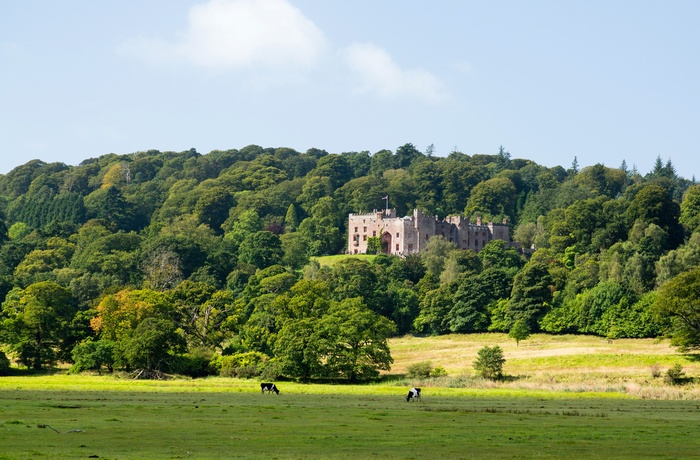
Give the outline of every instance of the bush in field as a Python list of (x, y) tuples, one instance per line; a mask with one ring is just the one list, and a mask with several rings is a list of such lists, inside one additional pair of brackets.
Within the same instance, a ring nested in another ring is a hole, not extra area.
[(497, 345), (490, 347), (486, 346), (479, 350), (477, 359), (474, 361), (473, 366), (482, 377), (494, 380), (500, 378), (502, 375), (502, 370), (505, 360), (502, 349)]
[(109, 340), (97, 340), (87, 339), (74, 347), (72, 351), (72, 358), (74, 363), (69, 372), (74, 373), (78, 373), (86, 371), (96, 371), (101, 375), (102, 368), (106, 367), (109, 373), (113, 372), (115, 343)]
[(447, 377), (447, 372), (444, 367), (440, 366), (436, 366), (432, 371), (430, 375), (430, 376), (434, 378), (443, 377)]
[(263, 371), (267, 362), (269, 361), (269, 357), (261, 352), (252, 351), (252, 352), (239, 353), (225, 356), (219, 356), (212, 361), (213, 366), (216, 368), (221, 376), (229, 377), (250, 378), (259, 376)]
[(258, 365), (259, 374), (259, 378), (264, 381), (271, 381), (278, 380), (282, 373), (280, 364), (273, 358)]
[(665, 382), (669, 384), (677, 384), (681, 383), (685, 374), (682, 367), (681, 363), (677, 363), (668, 369), (665, 378)]
[(661, 366), (657, 363), (655, 363), (651, 365), (650, 370), (652, 378), (659, 378), (662, 374), (661, 370)]
[(217, 373), (211, 364), (213, 352), (201, 349), (196, 349), (187, 354), (174, 357), (170, 371), (174, 373), (184, 375), (195, 378), (209, 376)]
[(4, 352), (0, 351), (0, 375), (5, 375), (9, 373), (10, 367), (10, 362), (8, 358), (6, 356)]
[(407, 369), (407, 377), (412, 378), (420, 379), (421, 378), (429, 378), (433, 369), (432, 363), (429, 361), (423, 361), (417, 363), (411, 364)]

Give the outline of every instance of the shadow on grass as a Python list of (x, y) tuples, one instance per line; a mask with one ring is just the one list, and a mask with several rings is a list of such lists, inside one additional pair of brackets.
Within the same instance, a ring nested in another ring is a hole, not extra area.
[(498, 381), (510, 383), (511, 382), (515, 382), (520, 380), (526, 377), (527, 376), (521, 375), (502, 375), (498, 380)]
[(65, 370), (59, 369), (46, 369), (38, 370), (12, 367), (4, 372), (0, 373), (0, 377), (4, 376), (21, 377), (39, 377), (62, 374), (65, 373)]
[(700, 353), (686, 353), (681, 356), (685, 357), (688, 361), (693, 362), (700, 362)]

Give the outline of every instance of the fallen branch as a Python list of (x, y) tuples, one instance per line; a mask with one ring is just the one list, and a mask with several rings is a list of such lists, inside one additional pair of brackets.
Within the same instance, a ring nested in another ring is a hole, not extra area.
[(47, 424), (38, 424), (37, 427), (40, 428), (49, 428), (55, 432), (61, 434), (71, 433), (76, 432), (84, 432), (83, 430), (79, 429), (75, 429), (69, 430), (64, 433), (62, 433), (58, 430), (51, 426)]

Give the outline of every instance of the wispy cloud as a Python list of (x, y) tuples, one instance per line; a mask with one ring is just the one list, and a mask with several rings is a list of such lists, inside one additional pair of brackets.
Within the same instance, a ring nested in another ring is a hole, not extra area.
[(179, 40), (169, 41), (162, 38), (135, 38), (125, 43), (119, 48), (120, 52), (156, 63), (183, 61), (204, 67), (216, 69), (247, 68), (260, 68), (269, 69), (289, 67), (307, 67), (313, 65), (326, 46), (326, 39), (322, 31), (287, 0), (210, 0), (209, 2), (192, 7), (189, 13), (187, 26)]
[(430, 72), (420, 69), (403, 69), (394, 61), (387, 51), (371, 43), (354, 43), (343, 51), (348, 67), (363, 81), (358, 91), (376, 94), (383, 98), (389, 99), (410, 97), (433, 103), (442, 101), (448, 96), (441, 81)]

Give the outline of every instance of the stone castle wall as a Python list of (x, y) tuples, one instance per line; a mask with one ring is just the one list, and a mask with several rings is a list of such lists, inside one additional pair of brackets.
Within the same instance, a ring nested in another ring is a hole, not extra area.
[(482, 225), (480, 217), (475, 224), (470, 223), (468, 219), (461, 216), (448, 216), (445, 220), (440, 220), (436, 217), (423, 215), (420, 211), (414, 210), (412, 216), (396, 217), (396, 209), (363, 214), (350, 214), (349, 219), (347, 252), (351, 254), (361, 254), (367, 252), (367, 242), (370, 237), (380, 237), (385, 253), (402, 256), (423, 251), (428, 241), (432, 236), (441, 235), (461, 249), (471, 249), (478, 252), (490, 241), (494, 239), (503, 240), (510, 243), (509, 232), (509, 226), (505, 221), (501, 224), (490, 222)]

